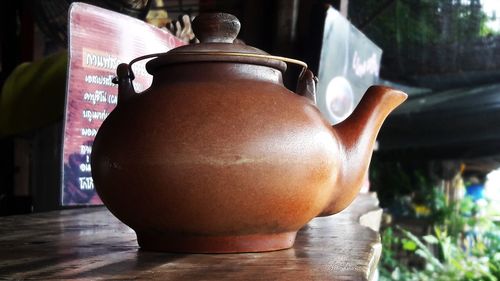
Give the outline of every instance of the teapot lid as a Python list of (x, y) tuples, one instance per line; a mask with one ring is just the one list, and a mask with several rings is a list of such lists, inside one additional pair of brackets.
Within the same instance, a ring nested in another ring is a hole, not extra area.
[(227, 62), (244, 63), (269, 66), (284, 72), (287, 66), (285, 62), (297, 63), (305, 66), (305, 63), (291, 59), (271, 55), (257, 48), (249, 46), (236, 40), (235, 40), (240, 30), (240, 22), (235, 16), (225, 13), (208, 13), (201, 14), (194, 19), (192, 26), (194, 33), (201, 43), (186, 45), (173, 49), (168, 52), (157, 55), (157, 57), (146, 64), (146, 68), (150, 74), (155, 73), (158, 68), (169, 64), (191, 62)]

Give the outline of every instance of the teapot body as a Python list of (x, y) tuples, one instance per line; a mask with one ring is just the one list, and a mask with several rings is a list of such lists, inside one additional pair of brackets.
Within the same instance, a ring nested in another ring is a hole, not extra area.
[[(143, 249), (159, 251), (205, 253), (256, 252), (290, 248), (293, 244), (297, 231), (314, 217), (335, 214), (346, 208), (358, 193), (367, 170), (378, 131), (387, 115), (407, 98), (405, 93), (377, 85), (369, 89), (353, 113), (343, 122), (332, 127), (314, 104), (317, 80), (304, 62), (270, 55), (260, 50), (234, 41), (241, 25), (234, 16), (227, 14), (207, 14), (198, 16), (193, 23), (193, 29), (201, 43), (177, 48), (163, 54), (150, 54), (117, 67), (118, 105), (102, 124), (94, 141), (91, 158), (94, 185), (102, 200), (113, 214), (136, 231), (139, 244)], [(137, 95), (133, 88), (132, 63), (155, 56), (145, 67), (154, 76), (152, 87)], [(301, 65), (303, 69), (298, 81), (296, 94), (283, 87), (282, 74), (286, 69), (286, 62)]]
[(320, 213), (328, 203), (337, 178), (340, 158), (336, 137), (329, 124), (309, 100), (290, 91), (283, 86), (280, 71), (266, 66), (221, 62), (201, 62), (194, 64), (176, 64), (160, 69), (155, 74), (151, 88), (120, 103), (102, 125), (94, 142), (92, 154), (92, 171), (97, 191), (103, 201), (113, 214), (136, 231), (139, 243), (145, 249), (179, 252), (251, 252), (272, 250), (291, 247), (298, 229)]

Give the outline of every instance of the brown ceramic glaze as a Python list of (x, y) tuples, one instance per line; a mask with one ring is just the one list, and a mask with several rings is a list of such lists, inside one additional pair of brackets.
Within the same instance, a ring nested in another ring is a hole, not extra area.
[[(353, 114), (345, 121), (333, 128), (314, 105), (315, 81), (311, 71), (306, 71), (299, 80), (297, 94), (283, 87), (282, 76), (287, 64), (257, 49), (241, 44), (232, 43), (239, 27), (234, 17), (223, 14), (198, 16), (194, 26), (201, 43), (177, 48), (149, 62), (146, 69), (154, 75), (152, 87), (140, 94), (135, 94), (131, 83), (133, 76), (127, 64), (118, 67), (119, 104), (102, 125), (94, 142), (92, 156), (92, 172), (97, 192), (111, 212), (136, 231), (140, 246), (145, 250), (215, 253), (268, 251), (292, 247), (297, 231), (315, 216), (335, 214), (348, 206), (358, 192), (370, 161), (374, 140), (385, 117), (407, 97), (404, 93), (383, 87), (370, 88)], [(222, 30), (222, 39), (217, 39), (217, 30)], [(256, 54), (248, 56), (237, 54)]]

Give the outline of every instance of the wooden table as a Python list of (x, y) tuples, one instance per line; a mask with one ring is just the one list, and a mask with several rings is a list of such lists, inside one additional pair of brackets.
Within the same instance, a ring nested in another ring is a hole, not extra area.
[(293, 248), (274, 252), (233, 254), (175, 254), (139, 251), (134, 232), (111, 215), (105, 207), (99, 207), (57, 211), (20, 216), (0, 217), (0, 279), (32, 279), (43, 280), (62, 279), (107, 280), (288, 280), (372, 280), (381, 251), (379, 234), (371, 228), (377, 229), (380, 222), (381, 211), (378, 207), (378, 201), (373, 194), (364, 194), (359, 196), (349, 208), (337, 215), (314, 219), (300, 231)]

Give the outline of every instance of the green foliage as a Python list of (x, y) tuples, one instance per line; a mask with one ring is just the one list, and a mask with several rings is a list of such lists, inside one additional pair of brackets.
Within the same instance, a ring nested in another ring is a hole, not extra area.
[[(422, 75), (445, 73), (458, 73), (484, 67), (489, 64), (483, 58), (484, 54), (480, 51), (489, 46), (483, 38), (500, 35), (487, 26), (489, 19), (481, 7), (482, 0), (401, 0), (389, 1), (367, 0), (349, 0), (349, 8), (352, 23), (356, 26), (384, 51), (381, 74), (385, 79), (394, 80), (411, 84)], [(476, 64), (466, 63), (471, 60), (464, 59), (464, 55), (471, 56), (480, 63)], [(427, 87), (433, 88), (434, 83), (426, 82)]]
[(466, 230), (475, 228), (486, 229), (490, 229), (492, 225), (491, 219), (487, 216), (477, 214), (481, 212), (480, 206), (473, 201), (470, 197), (466, 197), (459, 201), (455, 202), (449, 202), (444, 194), (436, 189), (433, 189), (429, 199), (431, 211), (432, 215), (430, 217), (432, 225), (439, 226), (452, 237), (461, 237)]
[[(398, 0), (383, 8), (384, 2), (375, 0), (350, 0), (350, 9), (353, 13), (352, 18), (355, 25), (369, 24), (363, 27), (368, 36), (384, 47), (393, 43), (402, 47), (414, 44), (423, 45), (442, 43), (449, 43), (464, 42), (486, 36), (488, 35), (487, 16), (481, 9), (481, 1), (477, 0), (465, 1), (443, 0)], [(371, 21), (367, 23), (367, 17), (376, 14), (377, 16)]]
[(407, 201), (409, 196), (413, 195), (412, 200), (418, 203), (428, 202), (428, 198), (429, 191), (433, 186), (430, 180), (424, 176), (424, 173), (420, 167), (405, 167), (401, 162), (383, 161), (379, 161), (375, 158), (371, 161), (370, 176), (370, 181), (373, 187), (377, 189), (377, 194), (381, 202), (381, 206), (385, 208), (396, 209), (395, 212), (403, 216), (415, 216), (414, 211)]
[(453, 242), (454, 239), (445, 232), (441, 232), (439, 228), (435, 228), (435, 235), (427, 235), (425, 241), (431, 245), (437, 245), (443, 256), (439, 258), (435, 255), (430, 247), (425, 245), (420, 239), (409, 232), (403, 230), (404, 235), (416, 243), (419, 247), (414, 253), (422, 258), (426, 262), (423, 270), (413, 270), (413, 274), (418, 277), (414, 280), (498, 280), (492, 273), (490, 268), (497, 266), (491, 261), (489, 257), (481, 254), (486, 254), (486, 247), (480, 243), (475, 243), (472, 249), (463, 248)]
[[(442, 193), (434, 192), (432, 196), (433, 211), (433, 233), (420, 238), (408, 231), (400, 228), (387, 228), (382, 234), (383, 253), (380, 265), (381, 280), (413, 280), (472, 281), (500, 281), (500, 227), (492, 223), (490, 218), (478, 214), (482, 213), (479, 206), (467, 198), (458, 203), (448, 202)], [(408, 263), (408, 258), (402, 259), (405, 255), (411, 260), (418, 259), (422, 263)]]
[(406, 250), (413, 251), (417, 249), (417, 245), (414, 241), (402, 238), (402, 246), (404, 250)]
[[(399, 262), (392, 250), (390, 255), (391, 259), (383, 258), (381, 262), (382, 267), (381, 271), (381, 280), (428, 280), (459, 281), (480, 280), (495, 281), (500, 280), (500, 254), (499, 233), (491, 236), (493, 242), (487, 242), (487, 245), (482, 242), (477, 241), (470, 247), (461, 247), (454, 242), (454, 238), (436, 228), (434, 235), (426, 235), (421, 239), (406, 230), (397, 229), (405, 238), (397, 238), (389, 243), (394, 248), (395, 242), (407, 241), (401, 244), (403, 251), (412, 252), (425, 262), (423, 268), (413, 267), (409, 267)], [(440, 251), (441, 255), (434, 254), (434, 249), (435, 245)], [(383, 246), (385, 250), (389, 242), (386, 241)], [(395, 233), (391, 228), (390, 232), (393, 238)], [(412, 244), (411, 248), (406, 246)]]
[[(397, 254), (402, 242), (402, 239), (395, 235), (393, 228), (389, 227), (383, 231), (381, 236), (382, 248), (383, 250), (379, 267), (380, 275), (380, 280), (393, 280), (391, 275), (395, 274), (394, 271), (398, 272), (402, 270), (404, 272), (408, 272), (407, 267), (398, 260)], [(393, 279), (396, 280), (403, 280), (401, 279)]]

